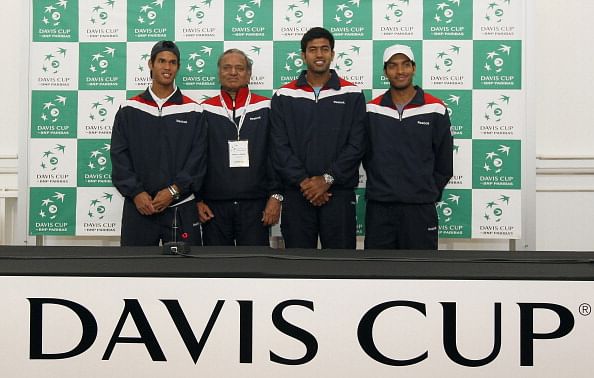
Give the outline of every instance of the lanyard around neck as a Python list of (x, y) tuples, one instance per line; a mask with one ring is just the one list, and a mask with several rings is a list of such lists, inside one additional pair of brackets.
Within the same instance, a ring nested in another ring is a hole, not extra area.
[(222, 105), (226, 112), (228, 118), (235, 126), (237, 130), (237, 140), (240, 140), (240, 131), (242, 127), (247, 113), (247, 109), (250, 103), (251, 99), (251, 91), (249, 91), (244, 106), (243, 112), (240, 117), (239, 123), (236, 123), (232, 113), (229, 110), (223, 97), (221, 93), (219, 95)]

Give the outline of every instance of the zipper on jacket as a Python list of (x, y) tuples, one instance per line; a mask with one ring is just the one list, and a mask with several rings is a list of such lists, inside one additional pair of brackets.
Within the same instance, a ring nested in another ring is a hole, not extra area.
[(401, 109), (403, 110), (399, 110), (397, 106), (396, 109), (399, 116), (399, 121), (402, 121), (402, 118), (404, 111), (408, 105), (406, 105)]
[(316, 92), (316, 91), (312, 85), (308, 82), (307, 83), (307, 84), (312, 90), (314, 94), (315, 100), (316, 105), (318, 102), (319, 97), (319, 93), (320, 93), (324, 86), (323, 85), (320, 89), (320, 91)]

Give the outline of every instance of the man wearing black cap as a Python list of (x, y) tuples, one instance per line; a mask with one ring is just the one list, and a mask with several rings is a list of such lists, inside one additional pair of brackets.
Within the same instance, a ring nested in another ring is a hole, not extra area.
[(449, 114), (443, 102), (413, 85), (413, 78), (416, 71), (415, 59), (410, 47), (403, 45), (392, 45), (384, 51), (384, 73), (390, 82), (390, 89), (367, 104), (369, 147), (363, 162), (367, 174), (366, 195), (367, 203), (365, 249), (417, 249), (436, 250), (438, 246), (438, 220), (435, 206), (453, 173), (453, 142), (451, 134)]
[(175, 84), (175, 77), (180, 66), (180, 51), (173, 41), (160, 41), (153, 46), (148, 64), (152, 82), (146, 91), (126, 101), (115, 116), (111, 142), (112, 176), (113, 184), (125, 198), (122, 220), (121, 245), (156, 245), (170, 241), (182, 241), (192, 245), (201, 245), (201, 238), (194, 194), (201, 185), (204, 174), (205, 133), (200, 123), (202, 110), (198, 104), (182, 94)]

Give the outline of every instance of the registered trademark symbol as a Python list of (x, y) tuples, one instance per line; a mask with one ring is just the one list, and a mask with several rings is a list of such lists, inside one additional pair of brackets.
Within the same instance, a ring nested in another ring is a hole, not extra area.
[(579, 312), (582, 316), (586, 316), (590, 315), (592, 310), (591, 306), (587, 303), (582, 303), (579, 307)]

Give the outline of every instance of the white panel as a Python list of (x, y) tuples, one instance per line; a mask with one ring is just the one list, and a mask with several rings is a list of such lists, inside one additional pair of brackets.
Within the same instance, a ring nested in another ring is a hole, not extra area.
[(536, 199), (537, 214), (536, 221), (537, 235), (536, 250), (543, 251), (549, 250), (558, 251), (594, 251), (594, 236), (592, 219), (594, 212), (594, 191), (589, 192), (537, 192)]
[(534, 13), (532, 19), (535, 24), (533, 35), (529, 36), (534, 42), (530, 53), (531, 61), (527, 63), (529, 75), (535, 78), (534, 85), (529, 92), (535, 106), (534, 123), (528, 126), (536, 129), (536, 154), (592, 156), (593, 152), (594, 129), (591, 125), (592, 106), (589, 92), (594, 85), (594, 72), (589, 62), (594, 61), (594, 50), (588, 47), (592, 45), (592, 27), (590, 15), (594, 13), (594, 2), (578, 0), (557, 1), (553, 0), (527, 1), (534, 4), (530, 7)]
[[(569, 281), (402, 280), (242, 279), (39, 277), (0, 277), (0, 294), (8, 310), (0, 324), (0, 348), (3, 352), (2, 373), (10, 377), (121, 377), (160, 377), (436, 377), (483, 377), (586, 377), (591, 375), (591, 357), (594, 350), (594, 327), (590, 306), (594, 283)], [(184, 337), (199, 340), (210, 317), (215, 322), (195, 363), (176, 326), (175, 319), (162, 300), (175, 305), (181, 312), (176, 321), (186, 321), (192, 330), (181, 330)], [(41, 359), (29, 353), (40, 345), (38, 356), (71, 352), (83, 336), (88, 336), (89, 343), (71, 358)], [(420, 362), (393, 366), (371, 357), (370, 346), (389, 359), (404, 361), (428, 353)], [(488, 360), (496, 340), (501, 340), (501, 348), (493, 353), (493, 359), (471, 368), (451, 352), (472, 360)], [(305, 359), (302, 363), (291, 365), (271, 361), (271, 352), (290, 360)], [(454, 333), (455, 344), (444, 345), (444, 331)], [(241, 345), (250, 347), (249, 357), (240, 362)], [(155, 361), (146, 349), (162, 351), (162, 360)], [(292, 331), (280, 331), (279, 318), (292, 325)], [(38, 333), (30, 327), (37, 319), (41, 325)], [(211, 316), (217, 302), (221, 310), (216, 317)], [(111, 339), (116, 342), (111, 353), (107, 353)], [(137, 343), (125, 343), (126, 337), (136, 339)], [(148, 333), (154, 334), (154, 342), (148, 342)], [(139, 322), (149, 325), (140, 332)], [(116, 326), (120, 319), (124, 321), (121, 330)], [(446, 322), (446, 313), (452, 316), (452, 322)], [(496, 321), (495, 312), (502, 314)]]

